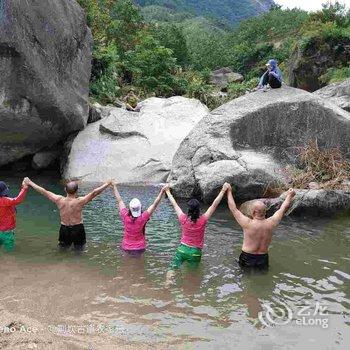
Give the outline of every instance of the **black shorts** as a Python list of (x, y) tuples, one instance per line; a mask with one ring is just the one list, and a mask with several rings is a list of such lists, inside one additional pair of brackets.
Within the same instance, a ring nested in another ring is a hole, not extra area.
[(61, 227), (59, 233), (59, 247), (64, 248), (69, 248), (73, 243), (75, 249), (82, 249), (86, 243), (86, 235), (83, 223), (78, 225), (70, 226), (61, 225)]
[(253, 254), (242, 251), (239, 258), (239, 265), (243, 268), (262, 270), (264, 270), (268, 269), (269, 263), (269, 259), (268, 254)]

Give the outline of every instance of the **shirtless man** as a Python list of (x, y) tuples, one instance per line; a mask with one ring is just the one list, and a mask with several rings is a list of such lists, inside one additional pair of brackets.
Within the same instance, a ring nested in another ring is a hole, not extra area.
[(94, 190), (85, 196), (81, 197), (77, 197), (78, 187), (78, 183), (73, 181), (66, 184), (65, 187), (66, 197), (55, 194), (39, 186), (28, 178), (25, 178), (24, 182), (38, 192), (56, 204), (60, 212), (61, 226), (59, 234), (59, 247), (63, 249), (68, 249), (73, 243), (75, 250), (82, 250), (86, 242), (86, 236), (82, 216), (82, 211), (85, 205), (87, 204), (100, 194), (108, 187), (112, 184), (112, 181), (107, 182)]
[(241, 213), (236, 206), (233, 196), (231, 187), (228, 188), (227, 195), (229, 208), (238, 223), (243, 228), (244, 237), (242, 249), (242, 252), (239, 258), (239, 263), (242, 268), (255, 268), (264, 270), (268, 268), (268, 251), (272, 238), (272, 234), (279, 224), (290, 205), (295, 194), (294, 189), (289, 189), (287, 196), (279, 210), (270, 218), (266, 219), (266, 205), (261, 201), (256, 201), (252, 210), (252, 219), (249, 218)]

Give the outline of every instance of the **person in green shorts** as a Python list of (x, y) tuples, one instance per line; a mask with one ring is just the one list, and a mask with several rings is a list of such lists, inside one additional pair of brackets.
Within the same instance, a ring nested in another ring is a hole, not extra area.
[(16, 206), (22, 203), (24, 200), (28, 190), (28, 185), (23, 182), (22, 184), (22, 188), (19, 194), (16, 198), (12, 198), (8, 197), (9, 193), (9, 188), (4, 182), (0, 181), (0, 247), (3, 246), (6, 251), (10, 252), (14, 249), (15, 241), (15, 236), (14, 236), (16, 225)]
[(197, 265), (201, 260), (204, 243), (204, 237), (206, 226), (208, 221), (215, 211), (229, 187), (229, 184), (225, 183), (220, 192), (212, 204), (205, 213), (206, 214), (201, 215), (200, 210), (200, 204), (198, 200), (192, 198), (188, 203), (188, 215), (184, 214), (182, 210), (177, 203), (170, 191), (169, 185), (166, 190), (167, 195), (177, 214), (179, 222), (181, 226), (182, 234), (180, 246), (177, 249), (166, 276), (166, 286), (169, 286), (172, 282), (176, 270), (179, 270), (185, 261), (192, 265)]

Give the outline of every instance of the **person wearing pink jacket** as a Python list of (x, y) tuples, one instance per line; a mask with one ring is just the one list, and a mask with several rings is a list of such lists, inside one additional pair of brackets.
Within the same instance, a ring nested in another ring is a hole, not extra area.
[(124, 228), (123, 238), (121, 247), (125, 252), (135, 256), (141, 255), (145, 250), (147, 245), (146, 238), (146, 225), (159, 204), (165, 192), (166, 187), (163, 187), (153, 203), (146, 211), (142, 211), (142, 205), (139, 199), (135, 198), (130, 201), (129, 208), (127, 208), (117, 188), (117, 184), (114, 184), (114, 192), (118, 204), (120, 217), (121, 217)]

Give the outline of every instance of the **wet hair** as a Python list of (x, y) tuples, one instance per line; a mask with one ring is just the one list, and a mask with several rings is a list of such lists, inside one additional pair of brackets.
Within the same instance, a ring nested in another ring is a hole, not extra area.
[(200, 216), (200, 204), (198, 200), (196, 199), (192, 199), (187, 203), (188, 205), (188, 215), (190, 218), (192, 222), (196, 223)]
[(78, 183), (74, 181), (70, 181), (72, 182), (68, 182), (65, 186), (65, 191), (68, 193), (66, 194), (70, 194), (72, 195), (77, 193), (78, 189)]

